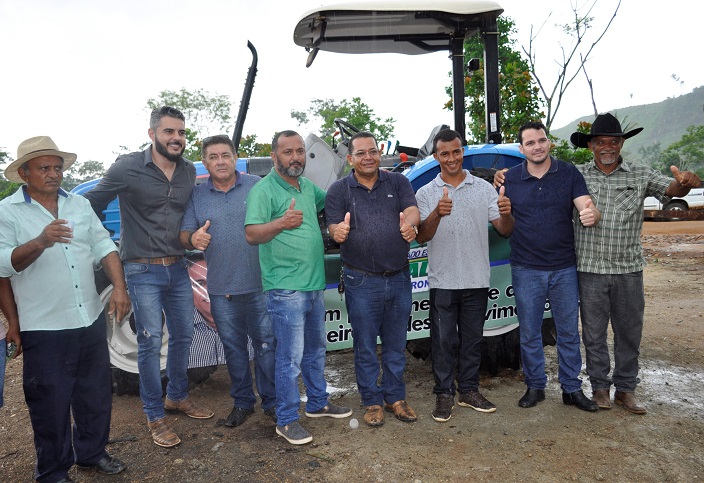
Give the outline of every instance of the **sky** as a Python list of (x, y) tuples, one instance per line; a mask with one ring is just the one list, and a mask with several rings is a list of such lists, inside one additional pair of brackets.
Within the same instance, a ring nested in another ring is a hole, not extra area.
[[(252, 41), (259, 55), (258, 71), (243, 134), (256, 134), (259, 142), (269, 142), (274, 132), (293, 128), (305, 136), (316, 126), (299, 126), (290, 115), (291, 110), (306, 110), (314, 98), (339, 100), (360, 97), (381, 118), (395, 118), (395, 137), (405, 146), (421, 146), (436, 124), (454, 125), (451, 112), (443, 110), (451, 65), (446, 53), (411, 56), (387, 54), (348, 55), (320, 52), (310, 68), (305, 67), (307, 53), (292, 42), (295, 23), (309, 10), (329, 4), (320, 0), (169, 0), (122, 0), (114, 2), (95, 0), (1, 0), (0, 5), (0, 50), (4, 73), (0, 78), (0, 146), (14, 158), (20, 141), (36, 135), (50, 135), (61, 149), (77, 153), (79, 161), (98, 160), (109, 166), (122, 145), (133, 151), (149, 140), (147, 100), (163, 90), (202, 89), (213, 94), (229, 95), (232, 101), (232, 118), (236, 118), (251, 57), (246, 41)], [(624, 0), (610, 29), (592, 53), (586, 68), (593, 82), (599, 112), (663, 100), (685, 94), (704, 84), (704, 72), (700, 60), (702, 3), (694, 0), (677, 1), (677, 8), (666, 10), (666, 3), (649, 0)], [(517, 25), (517, 46), (527, 46), (532, 32), (539, 32), (535, 45), (540, 76), (548, 86), (554, 85), (561, 42), (569, 49), (569, 38), (555, 25), (569, 22), (573, 0), (534, 1), (496, 0)], [(552, 127), (557, 128), (594, 111), (584, 75), (579, 74), (568, 90)], [(618, 0), (598, 0), (593, 12), (593, 27), (586, 40), (593, 43), (610, 18)]]

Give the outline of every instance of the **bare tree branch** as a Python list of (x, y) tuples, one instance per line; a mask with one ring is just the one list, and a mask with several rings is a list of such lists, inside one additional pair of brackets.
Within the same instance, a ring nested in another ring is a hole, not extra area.
[(580, 54), (580, 59), (582, 60), (581, 65), (582, 70), (584, 73), (589, 87), (592, 104), (595, 118), (598, 116), (598, 112), (594, 96), (593, 84), (592, 79), (590, 79), (587, 73), (584, 61)]
[[(600, 34), (584, 53), (581, 52), (581, 46), (591, 26), (591, 13), (599, 0), (593, 0), (584, 15), (580, 15), (581, 8), (576, 0), (571, 6), (574, 17), (571, 24), (562, 25), (564, 32), (572, 37), (574, 42), (571, 48), (567, 49), (561, 45), (561, 60), (555, 60), (557, 67), (557, 78), (551, 88), (541, 79), (537, 72), (537, 56), (534, 44), (539, 32), (534, 35), (532, 26), (527, 50), (524, 46), (522, 51), (527, 55), (531, 73), (544, 98), (547, 109), (547, 114), (544, 125), (549, 129), (555, 118), (567, 90), (582, 69), (586, 73), (584, 66), (595, 47), (602, 39), (614, 21), (621, 4), (621, 0), (618, 3), (609, 21)], [(591, 82), (587, 76), (588, 83), (592, 94), (592, 103), (595, 107), (593, 91)], [(577, 57), (579, 58), (579, 64), (575, 70), (571, 68)]]

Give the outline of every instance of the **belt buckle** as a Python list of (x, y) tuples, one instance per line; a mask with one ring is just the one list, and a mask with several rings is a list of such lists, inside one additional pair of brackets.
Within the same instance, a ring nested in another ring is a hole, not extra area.
[(160, 262), (161, 260), (161, 265), (166, 267), (166, 266), (170, 265), (166, 263), (167, 261), (167, 257), (161, 257)]

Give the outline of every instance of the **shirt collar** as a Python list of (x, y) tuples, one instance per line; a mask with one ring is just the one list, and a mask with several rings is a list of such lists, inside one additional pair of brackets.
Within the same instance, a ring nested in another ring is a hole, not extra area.
[[(12, 203), (18, 203), (23, 202), (31, 204), (31, 198), (27, 191), (27, 186), (28, 185), (24, 184), (12, 195), (11, 199)], [(68, 199), (68, 194), (61, 186), (58, 190), (58, 195)]]
[[(367, 189), (367, 188), (360, 184), (356, 179), (354, 175), (355, 171), (353, 168), (350, 173), (347, 177), (347, 181), (350, 187), (356, 187), (361, 186)], [(379, 183), (384, 182), (388, 180), (390, 176), (388, 172), (383, 169), (378, 169), (378, 178), (374, 185), (375, 187)]]
[[(474, 184), (474, 177), (467, 169), (463, 169), (465, 176), (464, 180), (459, 184), (457, 188), (462, 185), (469, 184)], [(444, 181), (441, 177), (441, 173), (439, 173), (433, 181), (438, 187), (442, 187), (449, 184)]]
[[(521, 167), (521, 179), (526, 180), (533, 177), (527, 170), (528, 161), (527, 159), (522, 162)], [(549, 173), (554, 173), (558, 171), (558, 164), (556, 159), (551, 156), (549, 156), (550, 161), (551, 165), (546, 174)]]
[(619, 170), (623, 171), (628, 172), (632, 171), (632, 166), (624, 160), (620, 161), (616, 169), (610, 173), (606, 173), (597, 166), (595, 161), (594, 159), (589, 163), (588, 170), (594, 170), (606, 175), (612, 174)]
[[(215, 187), (212, 181), (211, 175), (210, 177), (209, 175), (207, 179), (205, 182), (206, 185), (209, 190), (214, 191), (218, 191), (222, 192), (222, 191)], [(235, 183), (228, 189), (228, 192), (235, 188), (237, 186), (242, 184), (242, 177), (236, 170), (235, 175), (236, 175), (236, 179)]]
[[(290, 189), (297, 190), (289, 183), (278, 173), (273, 166), (269, 175), (269, 176), (273, 175), (273, 179), (282, 187), (285, 189)], [(303, 186), (307, 183), (307, 179), (302, 176), (298, 177), (298, 183), (301, 192), (303, 190)]]

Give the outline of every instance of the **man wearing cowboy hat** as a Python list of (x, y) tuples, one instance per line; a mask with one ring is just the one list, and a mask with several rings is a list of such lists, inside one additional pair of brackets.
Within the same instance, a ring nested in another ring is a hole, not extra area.
[[(112, 398), (109, 360), (104, 321), (100, 315), (103, 308), (96, 291), (93, 269), (100, 262), (115, 288), (110, 300), (108, 313), (116, 315), (119, 321), (129, 312), (130, 300), (127, 294), (122, 267), (114, 244), (86, 199), (61, 190), (62, 172), (76, 160), (76, 154), (60, 151), (50, 137), (38, 136), (23, 141), (18, 148), (18, 158), (4, 171), (8, 181), (24, 183), (14, 194), (0, 202), (0, 277), (10, 277), (18, 317), (23, 355), (23, 387), (33, 429), (37, 457), (35, 478), (45, 482), (69, 481), (68, 472), (73, 463), (109, 474), (117, 474), (125, 469), (124, 463), (106, 453), (105, 447), (108, 441)], [(71, 414), (75, 423), (71, 429)]]
[[(602, 214), (600, 225), (587, 229), (575, 222), (575, 237), (578, 261), (578, 273), (583, 342), (586, 350), (586, 367), (590, 380), (595, 401), (601, 409), (611, 409), (610, 386), (615, 385), (614, 402), (632, 413), (645, 414), (647, 409), (634, 395), (638, 380), (638, 360), (644, 316), (643, 268), (645, 264), (640, 241), (643, 219), (643, 202), (645, 197), (654, 196), (665, 203), (671, 197), (686, 195), (690, 189), (701, 185), (701, 180), (692, 172), (681, 172), (672, 165), (673, 180), (648, 167), (627, 162), (620, 156), (625, 140), (642, 132), (642, 127), (624, 133), (619, 122), (611, 113), (597, 115), (589, 134), (574, 132), (569, 139), (577, 147), (590, 149), (595, 157), (592, 162), (578, 166), (586, 181), (590, 193)], [(609, 319), (614, 333), (614, 368), (611, 378), (607, 334)]]

